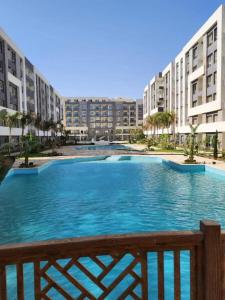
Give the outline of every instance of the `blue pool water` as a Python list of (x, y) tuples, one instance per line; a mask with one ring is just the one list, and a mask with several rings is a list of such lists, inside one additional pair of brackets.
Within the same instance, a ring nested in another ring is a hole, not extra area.
[(109, 145), (90, 145), (74, 146), (75, 150), (124, 150), (124, 149), (128, 150), (129, 148), (128, 146), (117, 144), (113, 144)]
[[(21, 242), (48, 239), (118, 233), (163, 230), (199, 229), (199, 219), (215, 219), (225, 227), (225, 177), (213, 175), (207, 172), (193, 173), (181, 173), (169, 168), (155, 158), (141, 158), (128, 161), (104, 161), (60, 163), (54, 164), (44, 170), (38, 175), (21, 175), (8, 177), (0, 187), (0, 229), (1, 243)], [(189, 265), (189, 256), (183, 252), (183, 267), (185, 284), (182, 292), (184, 299), (189, 299), (187, 270)], [(167, 299), (173, 299), (172, 294), (173, 286), (169, 276), (172, 271), (171, 257), (168, 252), (166, 273), (168, 277), (166, 286), (168, 293)], [(157, 290), (156, 279), (156, 273), (151, 276), (151, 292), (156, 295)], [(14, 273), (10, 271), (8, 280), (11, 285), (11, 300), (15, 291), (13, 284)], [(27, 288), (27, 299), (32, 299), (32, 292)], [(115, 295), (108, 299), (116, 299)], [(154, 259), (149, 264), (155, 264)], [(62, 299), (56, 297), (52, 299)]]

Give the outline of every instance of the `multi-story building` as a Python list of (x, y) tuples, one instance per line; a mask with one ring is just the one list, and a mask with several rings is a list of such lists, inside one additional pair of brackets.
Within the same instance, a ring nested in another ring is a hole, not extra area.
[[(16, 46), (10, 38), (0, 28), (0, 111), (5, 109), (11, 113), (17, 112), (32, 113), (44, 120), (52, 120), (56, 122), (64, 118), (65, 127), (80, 140), (103, 139), (112, 140), (116, 139), (121, 140), (128, 140), (131, 129), (141, 126), (143, 118), (143, 110), (142, 99), (136, 102), (132, 99), (117, 98), (117, 99), (89, 97), (79, 97), (65, 98), (60, 96), (48, 81)], [(0, 123), (0, 146), (8, 141), (9, 132), (9, 128)], [(12, 129), (12, 138), (17, 141), (22, 132), (18, 121), (17, 127)], [(45, 134), (39, 130), (40, 135)], [(65, 110), (63, 114), (63, 106), (65, 106)]]
[(182, 49), (182, 50), (163, 72), (153, 78), (145, 88), (143, 97), (144, 111), (144, 117), (151, 115), (158, 111), (175, 111), (177, 120), (175, 130), (179, 135), (181, 143), (190, 131), (189, 124), (199, 124), (198, 131), (198, 140), (203, 142), (210, 139), (215, 132), (219, 131), (219, 139), (221, 148), (225, 148), (225, 38), (225, 6), (221, 5)]
[(100, 139), (109, 140), (129, 140), (130, 130), (136, 128), (141, 125), (143, 118), (143, 112), (142, 100), (136, 101), (131, 99), (117, 98), (115, 99), (103, 97), (68, 97), (64, 99), (64, 120), (66, 129), (71, 131), (71, 134), (75, 136), (79, 140), (96, 140)]
[(136, 126), (139, 127), (143, 126), (143, 99), (137, 99), (136, 102)]
[[(12, 113), (17, 112), (34, 113), (42, 118), (42, 120), (50, 120), (57, 121), (63, 118), (62, 108), (63, 108), (62, 98), (37, 69), (17, 47), (1, 28), (0, 31), (0, 110), (5, 109)], [(9, 129), (1, 124), (0, 125), (0, 144), (8, 141)], [(12, 128), (12, 134), (15, 140), (21, 135), (21, 130), (18, 123), (18, 128)]]

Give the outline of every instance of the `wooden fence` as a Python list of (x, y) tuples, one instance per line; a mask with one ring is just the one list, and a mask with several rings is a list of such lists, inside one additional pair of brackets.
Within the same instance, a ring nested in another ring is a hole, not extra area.
[[(33, 295), (34, 299), (145, 299), (171, 299), (180, 300), (183, 292), (185, 299), (198, 300), (220, 300), (224, 298), (223, 286), (225, 286), (224, 279), (225, 245), (225, 232), (221, 232), (220, 225), (211, 221), (201, 221), (199, 231), (153, 232), (149, 233), (103, 236), (48, 241), (0, 246), (0, 299), (26, 299), (31, 300)], [(187, 263), (184, 271), (182, 267), (182, 260), (184, 256)], [(153, 254), (155, 255), (155, 265), (152, 264)], [(169, 285), (165, 280), (165, 276), (169, 281)], [(25, 267), (29, 264), (29, 270)], [(170, 263), (168, 268), (168, 258)]]

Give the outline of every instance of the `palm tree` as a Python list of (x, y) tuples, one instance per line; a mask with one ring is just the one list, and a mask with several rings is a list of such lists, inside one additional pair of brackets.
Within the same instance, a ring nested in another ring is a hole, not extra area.
[(57, 122), (57, 126), (58, 130), (60, 133), (60, 138), (62, 144), (63, 142), (63, 137), (62, 139), (65, 129), (63, 122), (63, 120), (58, 120)]
[(8, 151), (10, 157), (11, 151), (11, 144), (12, 128), (15, 127), (18, 121), (20, 113), (18, 112), (11, 114), (5, 109), (4, 109), (0, 111), (0, 120), (4, 123), (6, 127), (9, 127), (9, 140)]
[(158, 113), (154, 114), (155, 121), (155, 125), (157, 130), (157, 134), (159, 135), (159, 131), (158, 133), (159, 129), (163, 126), (163, 122), (162, 113), (160, 112), (156, 112)]
[(49, 121), (50, 125), (49, 123), (49, 128), (50, 128), (52, 132), (54, 137), (56, 136), (58, 129), (58, 124), (52, 120)]
[(29, 114), (21, 113), (20, 113), (18, 117), (20, 121), (20, 123), (22, 130), (22, 138), (24, 135), (25, 128), (31, 124), (33, 120), (32, 115), (28, 113)]
[(71, 130), (64, 130), (65, 141), (65, 145), (66, 145), (67, 139), (70, 134), (71, 134)]
[(189, 124), (191, 130), (190, 137), (190, 142), (189, 157), (186, 161), (186, 162), (193, 163), (195, 162), (194, 157), (195, 141), (195, 135), (197, 131), (199, 124), (198, 124), (195, 126), (194, 126), (191, 124)]
[(176, 117), (176, 113), (173, 111), (171, 111), (170, 114), (170, 125), (174, 126), (173, 127), (172, 131), (173, 133), (174, 144), (176, 144), (176, 122), (177, 118)]
[(57, 122), (56, 124), (53, 120), (50, 120), (49, 123), (50, 126), (49, 127), (51, 130), (53, 134), (52, 140), (51, 141), (52, 153), (56, 152), (55, 151), (56, 145), (57, 136), (58, 128)]
[(40, 130), (41, 130), (43, 125), (42, 120), (40, 114), (37, 114), (37, 115), (34, 120), (34, 126), (36, 127), (38, 135), (38, 139), (40, 139)]
[(24, 144), (24, 134), (25, 128), (31, 124), (33, 120), (32, 115), (28, 113), (29, 114), (27, 114), (23, 112), (24, 113), (19, 113), (18, 118), (20, 122), (20, 125), (22, 129), (22, 133), (20, 139), (20, 154), (22, 154), (22, 149), (23, 149), (25, 145)]
[(156, 124), (156, 120), (155, 115), (150, 115), (152, 116), (148, 116), (146, 119), (146, 128), (151, 130), (152, 131), (153, 129), (153, 135), (155, 135)]
[(162, 129), (162, 133), (164, 133), (164, 129), (167, 128), (168, 128), (169, 124), (168, 126), (169, 122), (169, 115), (167, 111), (163, 112), (159, 112), (159, 116)]
[(170, 112), (166, 111), (162, 114), (164, 114), (164, 119), (163, 117), (164, 121), (164, 125), (166, 129), (167, 127), (167, 133), (169, 136), (169, 129), (171, 125), (171, 116)]
[(6, 118), (7, 114), (8, 114), (6, 109), (4, 109), (0, 111), (0, 120), (3, 124), (4, 126), (6, 122)]
[(51, 129), (50, 128), (51, 125), (49, 121), (44, 120), (42, 123), (42, 129), (44, 133), (44, 137), (46, 134), (46, 130), (47, 132)]

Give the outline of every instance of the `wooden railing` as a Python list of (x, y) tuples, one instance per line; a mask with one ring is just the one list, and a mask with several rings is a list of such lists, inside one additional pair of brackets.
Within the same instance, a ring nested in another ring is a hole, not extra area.
[[(221, 300), (223, 296), (223, 269), (225, 254), (225, 233), (220, 231), (220, 225), (211, 221), (201, 221), (199, 231), (161, 232), (79, 238), (0, 246), (0, 300), (13, 299), (78, 299), (170, 299), (180, 300), (183, 294), (187, 300), (190, 292), (190, 300)], [(184, 262), (186, 267), (181, 268)]]

